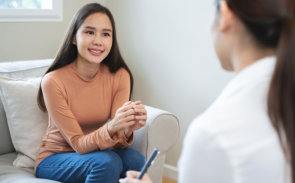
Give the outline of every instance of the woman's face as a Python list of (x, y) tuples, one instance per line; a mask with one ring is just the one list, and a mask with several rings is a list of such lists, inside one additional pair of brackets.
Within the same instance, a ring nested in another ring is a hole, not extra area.
[(227, 38), (224, 33), (221, 29), (222, 14), (220, 12), (216, 12), (216, 14), (213, 21), (211, 29), (212, 39), (213, 37), (213, 42), (215, 50), (216, 53), (223, 68), (223, 69), (231, 71), (233, 70), (233, 66), (231, 62), (230, 55), (230, 42)]
[(100, 64), (108, 55), (112, 47), (113, 33), (111, 21), (107, 15), (102, 13), (95, 13), (88, 16), (77, 31), (76, 35), (73, 40), (73, 44), (77, 45), (78, 55), (78, 60), (82, 60), (88, 62), (92, 64)]

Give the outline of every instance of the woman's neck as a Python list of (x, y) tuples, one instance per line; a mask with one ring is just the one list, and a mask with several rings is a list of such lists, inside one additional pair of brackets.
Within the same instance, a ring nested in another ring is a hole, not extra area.
[(82, 61), (82, 60), (78, 58), (73, 62), (73, 66), (77, 69), (76, 70), (83, 79), (88, 80), (92, 80), (96, 75), (99, 69), (100, 65), (101, 64), (96, 64), (90, 63), (86, 61)]
[(265, 57), (274, 56), (275, 56), (275, 49), (269, 48), (261, 48), (257, 47), (253, 46), (255, 47), (249, 47), (238, 50), (236, 50), (232, 55), (232, 59), (231, 57), (232, 63), (232, 67), (233, 65), (234, 72), (238, 73), (239, 72), (248, 66)]

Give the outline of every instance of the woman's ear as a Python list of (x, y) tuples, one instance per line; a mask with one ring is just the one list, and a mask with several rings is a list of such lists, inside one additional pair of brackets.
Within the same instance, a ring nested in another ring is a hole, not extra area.
[(220, 32), (224, 32), (228, 30), (232, 25), (234, 21), (235, 16), (231, 9), (229, 7), (227, 2), (225, 1), (221, 1), (220, 4), (220, 17), (219, 30)]
[(77, 45), (76, 38), (74, 35), (72, 42), (72, 44)]

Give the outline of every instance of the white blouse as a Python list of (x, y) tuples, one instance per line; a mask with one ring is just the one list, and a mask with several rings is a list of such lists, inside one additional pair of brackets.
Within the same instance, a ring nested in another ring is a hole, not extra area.
[(269, 85), (276, 60), (275, 57), (268, 57), (258, 61), (244, 69), (227, 85), (219, 97), (206, 111), (192, 122), (185, 137), (183, 150), (178, 165), (180, 183), (286, 183), (290, 182), (289, 166), (286, 162), (284, 154), (281, 147), (277, 133), (273, 127), (267, 114), (267, 96)]

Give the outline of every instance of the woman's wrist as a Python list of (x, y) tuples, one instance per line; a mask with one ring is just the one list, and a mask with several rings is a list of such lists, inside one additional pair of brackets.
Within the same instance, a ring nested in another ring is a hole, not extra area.
[(110, 136), (112, 137), (115, 133), (112, 129), (110, 124), (109, 123), (111, 122), (109, 122), (105, 125), (107, 125), (107, 129)]

